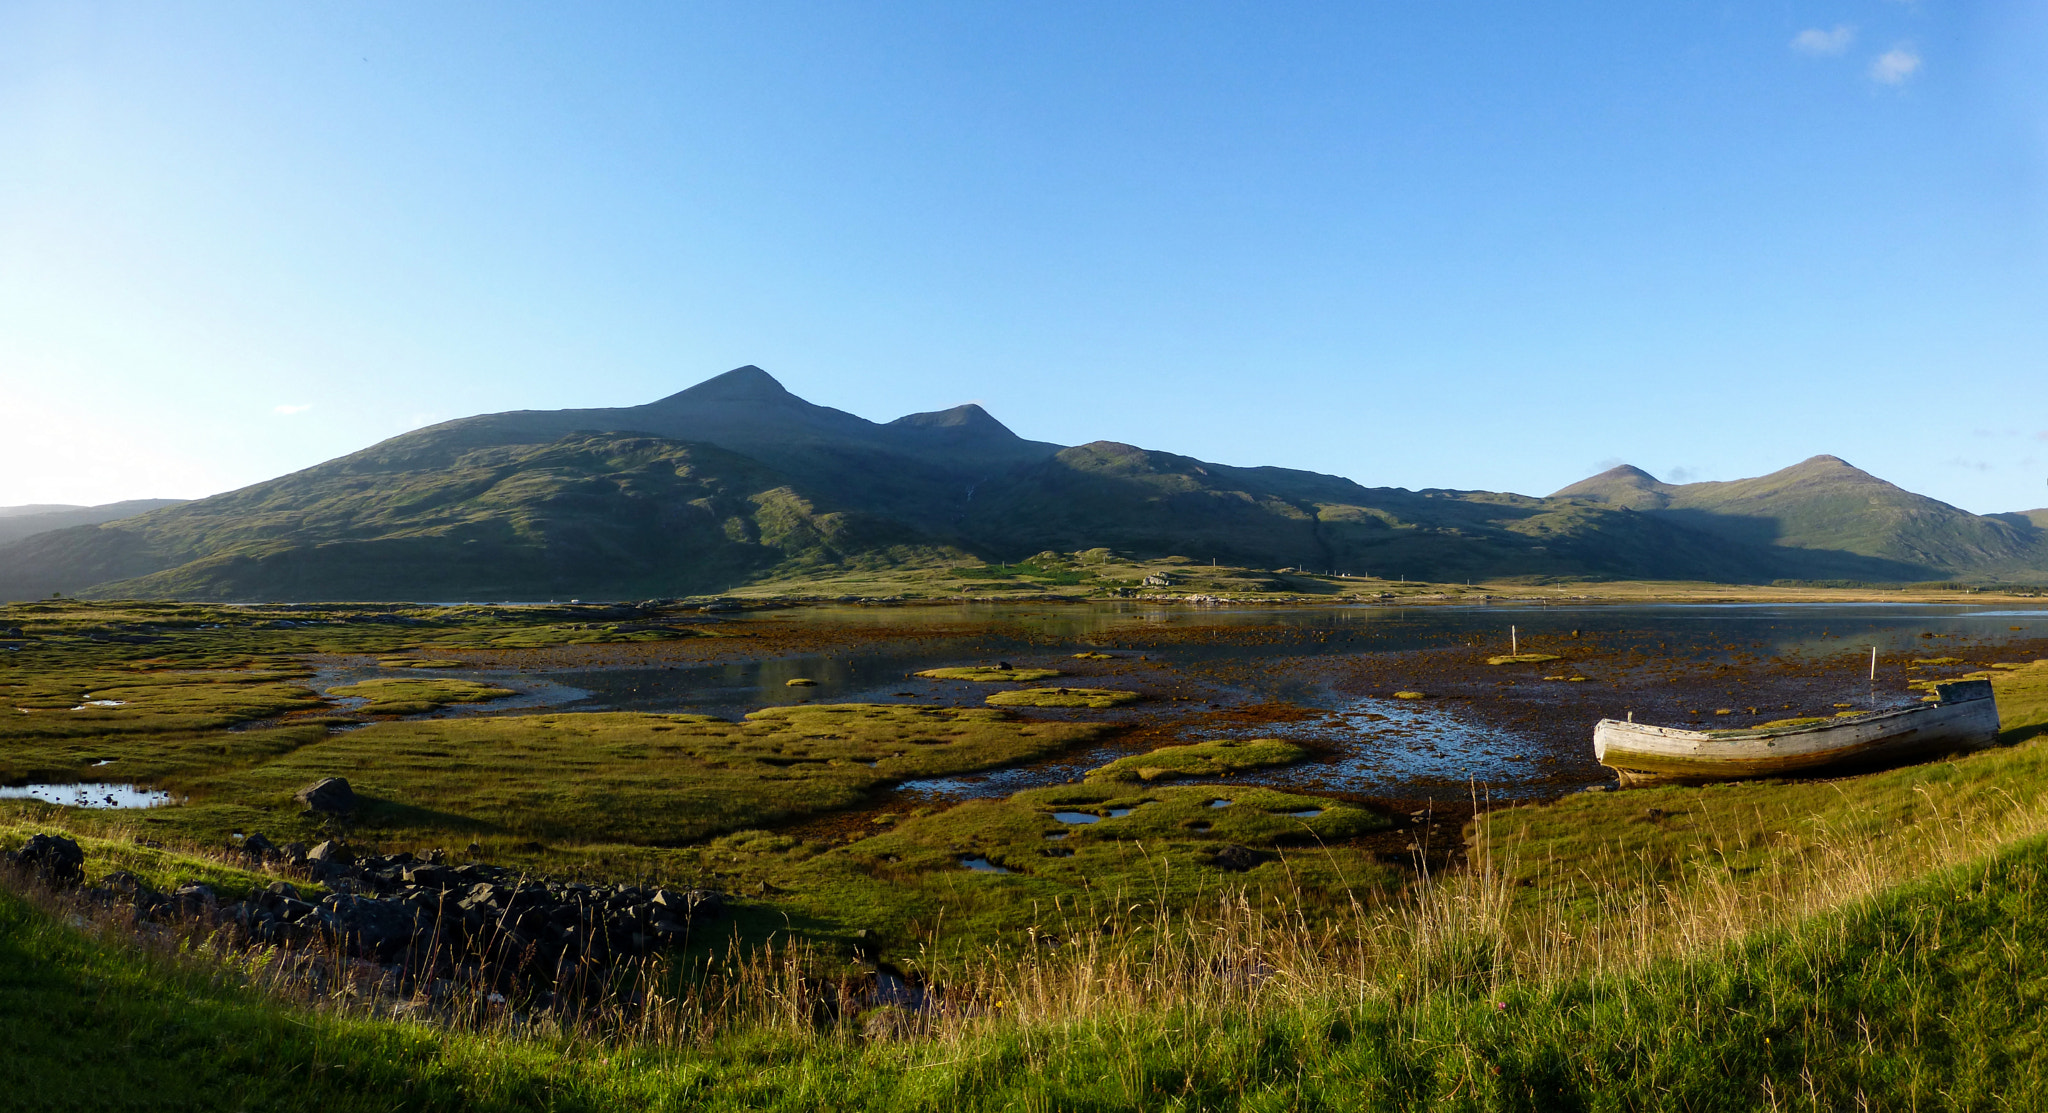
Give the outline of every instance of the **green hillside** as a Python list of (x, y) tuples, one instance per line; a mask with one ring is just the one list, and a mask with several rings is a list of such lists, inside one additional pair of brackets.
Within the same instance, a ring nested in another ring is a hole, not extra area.
[(877, 568), (1015, 561), (1042, 552), (1109, 548), (1142, 560), (1178, 555), (1198, 562), (1453, 581), (1518, 576), (1759, 582), (1800, 577), (1911, 581), (1968, 575), (2048, 579), (2048, 531), (2026, 515), (1980, 517), (1895, 487), (1827, 456), (1755, 480), (1670, 486), (1635, 468), (1619, 467), (1545, 498), (1490, 492), (1369, 488), (1344, 478), (1274, 467), (1232, 467), (1105, 440), (1070, 448), (1023, 439), (973, 404), (879, 423), (801, 400), (759, 369), (745, 366), (643, 407), (496, 413), (442, 423), (272, 481), (99, 524), (46, 531), (0, 547), (0, 599), (66, 594), (224, 600), (617, 598), (715, 593), (753, 582)]
[(386, 598), (469, 599), (640, 596), (714, 591), (763, 571), (869, 561), (959, 560), (907, 527), (865, 514), (824, 511), (783, 476), (756, 462), (708, 445), (617, 434), (572, 435), (550, 444), (477, 447), (450, 443), (444, 426), (242, 490), (119, 522), (41, 535), (6, 551), (17, 598), (98, 586), (97, 594), (148, 598), (296, 600)]
[(1893, 485), (1832, 456), (1820, 455), (1762, 477), (1732, 481), (1667, 485), (1639, 468), (1623, 465), (1564, 488), (1550, 497), (1634, 510), (1739, 544), (1797, 551), (1779, 554), (1788, 575), (1852, 575), (1867, 579), (1922, 580), (1960, 575), (2038, 577), (2048, 573), (2048, 531), (2025, 515), (1980, 516)]

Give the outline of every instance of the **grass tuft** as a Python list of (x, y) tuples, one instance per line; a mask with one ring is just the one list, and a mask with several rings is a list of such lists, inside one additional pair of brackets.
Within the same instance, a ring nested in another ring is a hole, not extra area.
[(1004, 668), (975, 666), (938, 668), (920, 671), (916, 675), (930, 679), (971, 681), (980, 682), (1008, 682), (1031, 681), (1053, 678), (1062, 675), (1059, 670), (1044, 668)]
[(1150, 753), (1122, 758), (1086, 774), (1089, 781), (1153, 781), (1183, 777), (1215, 777), (1252, 769), (1287, 765), (1307, 757), (1307, 751), (1300, 747), (1277, 739), (1226, 740), (1158, 748)]
[(1140, 699), (1139, 693), (1124, 690), (1081, 688), (1037, 688), (999, 692), (986, 697), (985, 704), (996, 707), (1025, 707), (1102, 709), (1133, 703)]

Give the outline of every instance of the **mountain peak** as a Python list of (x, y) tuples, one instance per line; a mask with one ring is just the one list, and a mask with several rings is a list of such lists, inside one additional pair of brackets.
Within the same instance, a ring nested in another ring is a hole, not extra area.
[(1624, 463), (1600, 473), (1591, 478), (1595, 480), (1618, 481), (1639, 484), (1659, 485), (1661, 482), (1654, 475), (1633, 465)]
[(890, 422), (891, 426), (909, 428), (938, 429), (963, 429), (1014, 436), (1012, 432), (978, 404), (967, 403), (944, 410), (909, 414)]
[(1817, 454), (1785, 470), (1792, 471), (1840, 471), (1844, 470), (1861, 474), (1867, 474), (1840, 458), (1829, 454)]
[(675, 394), (659, 400), (655, 405), (684, 401), (695, 402), (718, 401), (770, 401), (793, 397), (787, 389), (769, 373), (754, 365), (744, 365), (706, 380)]
[(1622, 464), (1554, 492), (1551, 497), (1584, 498), (1637, 510), (1660, 509), (1667, 504), (1670, 487), (1642, 469), (1628, 464)]

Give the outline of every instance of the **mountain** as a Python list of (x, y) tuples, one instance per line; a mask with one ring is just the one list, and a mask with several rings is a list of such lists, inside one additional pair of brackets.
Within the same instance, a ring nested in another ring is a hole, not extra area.
[[(802, 481), (812, 496), (866, 507), (921, 526), (942, 528), (963, 510), (973, 486), (1017, 464), (1051, 457), (1061, 446), (1022, 439), (976, 405), (907, 416), (884, 425), (800, 399), (762, 369), (748, 364), (665, 398), (639, 407), (508, 412), (455, 420), (423, 431), (445, 452), (483, 445), (545, 444), (573, 432), (638, 432), (676, 440), (711, 444), (746, 456)], [(385, 443), (424, 462), (406, 436)]]
[(150, 510), (179, 504), (182, 500), (160, 499), (141, 499), (91, 506), (51, 504), (38, 504), (0, 508), (0, 547), (37, 534), (76, 526), (102, 523), (132, 516)]
[(1923, 580), (1994, 565), (2042, 575), (2040, 527), (2019, 514), (1983, 519), (1890, 486), (1828, 456), (1739, 484), (1667, 485), (1634, 468), (1615, 469), (1546, 498), (1491, 492), (1370, 488), (1339, 477), (1272, 467), (1236, 467), (1105, 440), (1070, 448), (1021, 438), (975, 404), (878, 423), (802, 400), (750, 365), (641, 407), (491, 413), (420, 429), (302, 471), (220, 495), (111, 521), (40, 533), (0, 548), (0, 598), (34, 598), (58, 591), (96, 596), (233, 600), (605, 598), (712, 593), (764, 577), (846, 568), (958, 563), (1105, 546), (1139, 555), (1442, 580), (1521, 575), (1757, 582), (1790, 575)]
[(1895, 486), (1833, 456), (1820, 455), (1762, 477), (1732, 481), (1670, 485), (1639, 469), (1625, 464), (1559, 490), (1550, 497), (1629, 509), (1734, 543), (1774, 549), (1788, 575), (1841, 576), (1877, 580), (1926, 580), (1958, 575), (2038, 575), (2048, 568), (2048, 532), (2024, 515), (1981, 516)]
[(1624, 512), (1488, 492), (1367, 488), (1340, 477), (1269, 467), (1233, 467), (1107, 441), (1065, 449), (1050, 459), (1014, 470), (978, 494), (959, 524), (963, 533), (999, 553), (1018, 553), (1103, 546), (1144, 555), (1179, 554), (1256, 567), (1290, 566), (1343, 572), (1449, 580), (1519, 574), (1704, 579), (1734, 579), (1742, 574), (1742, 554), (1715, 541)]

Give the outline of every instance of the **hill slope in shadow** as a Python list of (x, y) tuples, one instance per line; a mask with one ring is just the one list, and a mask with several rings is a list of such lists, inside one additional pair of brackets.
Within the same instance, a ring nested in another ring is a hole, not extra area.
[(100, 596), (236, 600), (612, 598), (712, 593), (772, 575), (994, 560), (1105, 546), (1142, 557), (1178, 555), (1236, 565), (1452, 580), (1521, 575), (1760, 582), (1787, 577), (1921, 580), (1989, 570), (2044, 577), (2043, 528), (2023, 514), (1983, 518), (1902, 490), (1828, 457), (1738, 483), (1667, 485), (1634, 468), (1617, 468), (1545, 498), (1490, 492), (1372, 488), (1338, 477), (1274, 467), (1233, 467), (1105, 440), (1070, 448), (1021, 438), (973, 404), (879, 423), (802, 400), (750, 365), (642, 407), (496, 413), (442, 423), (249, 488), (102, 523), (41, 533), (0, 548), (0, 598), (32, 598), (59, 591)]

